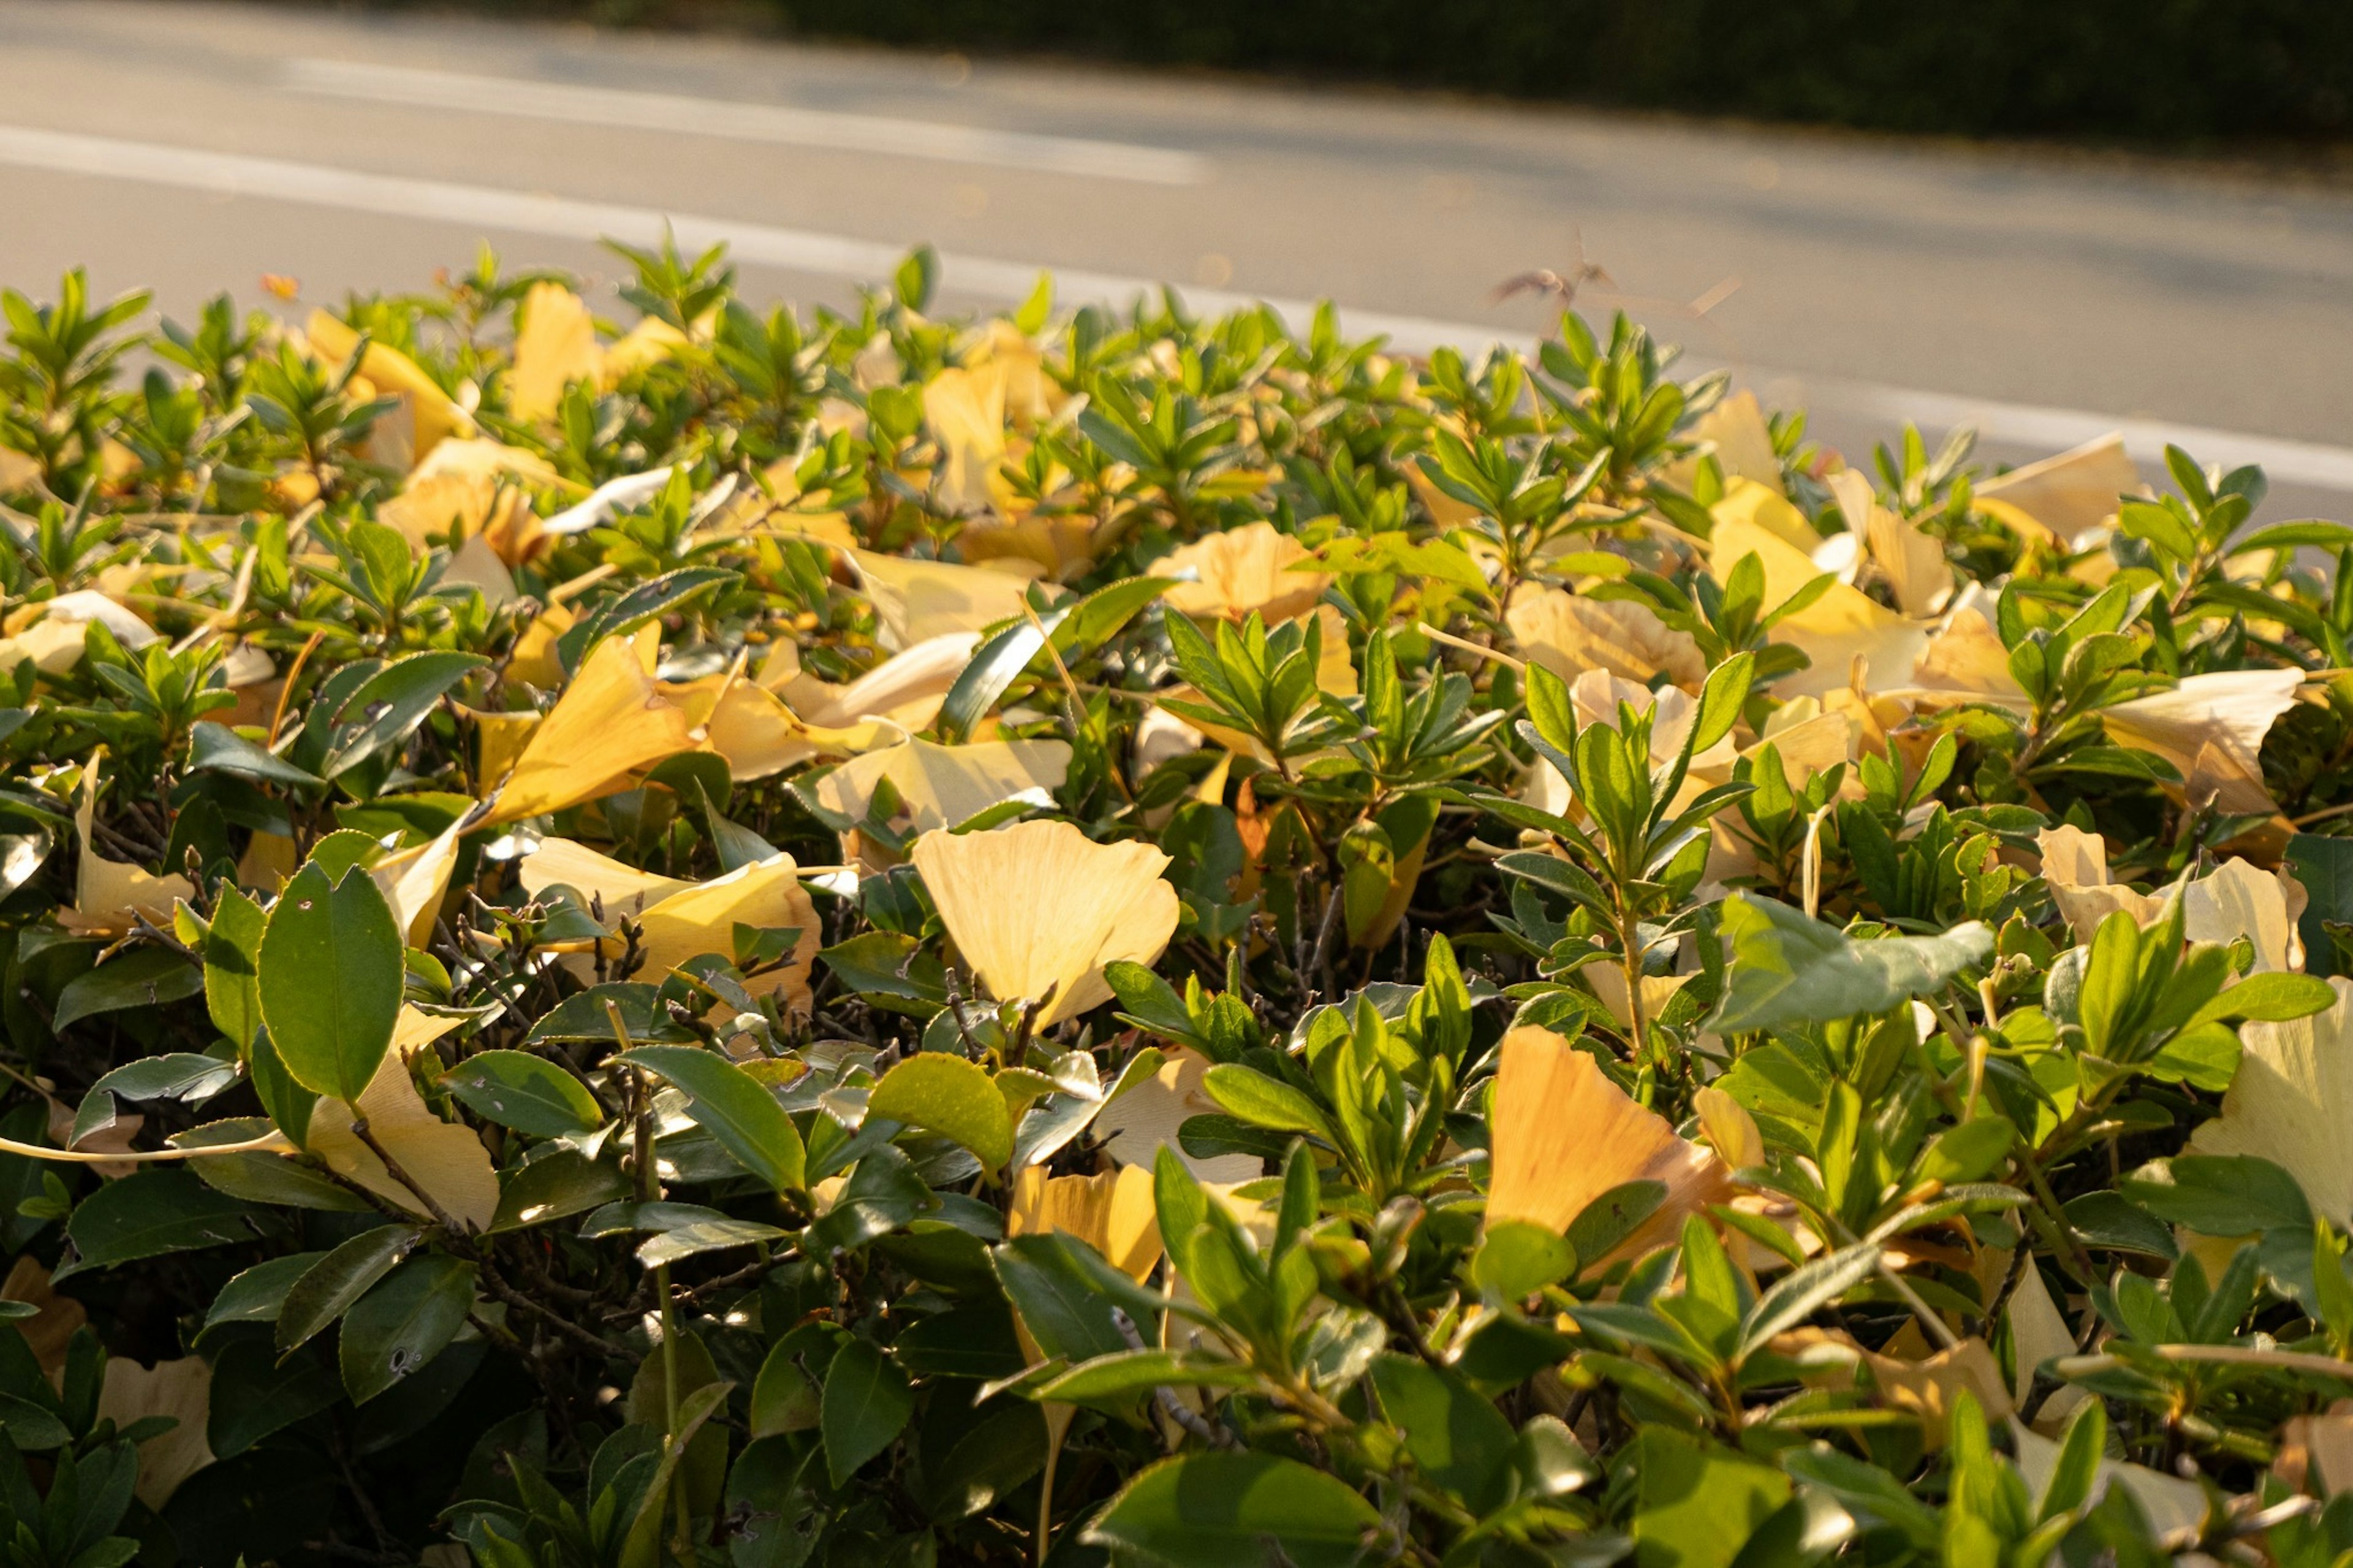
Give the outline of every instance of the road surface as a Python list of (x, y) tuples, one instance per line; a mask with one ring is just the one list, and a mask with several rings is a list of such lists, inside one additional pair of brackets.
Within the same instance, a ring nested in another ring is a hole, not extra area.
[(2353, 189), (2177, 166), (1371, 94), (698, 37), (602, 34), (582, 27), (124, 0), (0, 0), (0, 281), (44, 294), (63, 268), (86, 261), (103, 289), (153, 285), (163, 310), (184, 316), (221, 286), (262, 304), (261, 273), (298, 277), (309, 300), (417, 287), (489, 238), (511, 263), (568, 266), (609, 285), (617, 266), (596, 237), (731, 238), (750, 294), (841, 300), (919, 240), (940, 247), (949, 298), (978, 304), (1019, 297), (1040, 267), (1059, 271), (1066, 301), (1173, 280), (1195, 301), (1337, 300), (1352, 327), (1389, 331), (1404, 346), (1528, 338), (1547, 320), (1536, 300), (1493, 300), (1501, 279), (1589, 258), (1609, 274), (1585, 299), (1631, 310), (1700, 363), (1729, 365), (1777, 403), (1811, 406), (1820, 433), (1852, 450), (1914, 418), (1933, 429), (1970, 421), (2012, 459), (2120, 426), (2144, 458), (2176, 437), (2207, 458), (2265, 461), (2276, 483), (2269, 515), (2353, 515)]

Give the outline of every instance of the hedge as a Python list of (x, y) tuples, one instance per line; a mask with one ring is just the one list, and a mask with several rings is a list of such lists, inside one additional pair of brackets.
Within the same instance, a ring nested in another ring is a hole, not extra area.
[(942, 1563), (1767, 1565), (2337, 1561), (2353, 1544), (2353, 528), (2253, 520), (2263, 480), (2175, 453), (2145, 473), (2112, 440), (2000, 475), (1914, 436), (1853, 464), (1619, 321), (1563, 321), (1537, 354), (1408, 359), (1257, 310), (1198, 321), (1177, 306), (937, 317), (923, 253), (849, 314), (745, 303), (721, 253), (628, 252), (627, 322), (602, 321), (565, 278), (480, 265), (427, 293), (143, 327), (144, 299), (7, 291), (0, 390), (0, 1543), (21, 1568), (362, 1563), (541, 1568)]
[(1831, 0), (1758, 5), (1730, 0), (1471, 0), (1438, 6), (1409, 0), (1304, 0), (1281, 6), (1209, 0), (1101, 6), (1060, 0), (485, 0), (492, 13), (584, 16), (603, 23), (732, 28), (931, 47), (1065, 57), (1448, 89), (1481, 94), (1928, 134), (2124, 142), (2213, 151), (2254, 145), (2341, 144), (2353, 131), (2353, 11), (2327, 0), (2079, 0), (2061, 5), (2002, 0), (1894, 6)]

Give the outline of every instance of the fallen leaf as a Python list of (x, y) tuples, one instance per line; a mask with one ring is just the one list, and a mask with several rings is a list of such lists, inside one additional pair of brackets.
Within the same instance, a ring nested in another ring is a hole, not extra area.
[(1022, 617), (1031, 579), (997, 569), (882, 554), (862, 550), (850, 552), (854, 567), (892, 647), (909, 649), (931, 638), (952, 633), (980, 633), (995, 624)]
[(2117, 513), (2121, 497), (2140, 488), (2139, 471), (2125, 450), (2122, 435), (2113, 434), (1974, 485), (1971, 498), (1984, 510), (2021, 531), (2075, 548), (2074, 541)]
[(2217, 1116), (2199, 1125), (2189, 1140), (2189, 1151), (2201, 1154), (2257, 1156), (2283, 1166), (2295, 1178), (2315, 1210), (2342, 1227), (2353, 1217), (2353, 1146), (2344, 1131), (2353, 1124), (2353, 982), (2340, 976), (2329, 979), (2336, 1002), (2321, 1013), (2295, 1020), (2246, 1022), (2238, 1028), (2242, 1048), (2241, 1065)]
[(192, 1356), (144, 1365), (126, 1355), (107, 1358), (96, 1415), (121, 1429), (148, 1417), (167, 1417), (177, 1423), (170, 1430), (139, 1443), (135, 1496), (150, 1510), (161, 1510), (185, 1479), (215, 1461), (207, 1440), (211, 1368), (202, 1356)]
[(1596, 1199), (1624, 1182), (1660, 1181), (1668, 1191), (1659, 1208), (1609, 1255), (1631, 1258), (1672, 1239), (1686, 1218), (1735, 1195), (1728, 1169), (1714, 1152), (1679, 1137), (1665, 1119), (1639, 1105), (1609, 1080), (1597, 1059), (1548, 1029), (1520, 1026), (1504, 1036), (1491, 1100), (1491, 1169), (1485, 1221), (1526, 1221), (1559, 1235)]
[[(359, 363), (357, 374), (380, 391), (396, 397), (400, 405), (400, 419), (379, 420), (370, 441), (371, 453), (380, 461), (406, 471), (424, 461), (443, 439), (475, 434), (472, 417), (414, 361), (388, 345), (371, 342)], [(313, 310), (303, 332), (313, 353), (328, 363), (341, 363), (359, 346), (359, 334), (349, 325), (322, 310)]]
[[(777, 994), (790, 1012), (805, 1014), (809, 1006), (809, 973), (822, 934), (813, 900), (799, 882), (797, 865), (787, 854), (759, 860), (702, 883), (671, 879), (636, 869), (568, 839), (550, 837), (521, 863), (518, 872), (526, 892), (535, 899), (559, 884), (596, 903), (607, 922), (626, 916), (640, 923), (641, 977), (658, 981), (686, 962), (706, 953), (733, 956), (734, 925), (797, 930), (794, 952), (781, 967), (749, 978), (744, 988), (753, 996)], [(594, 975), (594, 963), (575, 952), (565, 963), (585, 979)], [(617, 938), (600, 943), (609, 958), (624, 951)]]
[(1065, 780), (1072, 753), (1068, 742), (1050, 740), (984, 742), (950, 746), (913, 739), (857, 757), (828, 773), (814, 785), (817, 800), (829, 810), (862, 821), (881, 784), (887, 778), (901, 797), (901, 815), (916, 833), (956, 826), (998, 804), (1024, 797), (1046, 806)]
[(185, 878), (175, 874), (155, 875), (139, 866), (109, 858), (98, 852), (92, 841), (97, 792), (106, 749), (95, 748), (85, 763), (75, 825), (79, 853), (74, 905), (58, 910), (58, 922), (76, 931), (117, 934), (129, 931), (139, 917), (168, 929), (174, 901), (195, 900), (195, 889)]
[(1662, 673), (1678, 688), (1695, 690), (1704, 680), (1707, 667), (1696, 642), (1688, 634), (1669, 626), (1648, 606), (1629, 601), (1597, 599), (1555, 588), (1525, 587), (1513, 596), (1505, 622), (1524, 658), (1571, 681), (1590, 669), (1643, 685)]
[(1161, 1147), (1172, 1148), (1198, 1180), (1229, 1185), (1256, 1180), (1263, 1173), (1263, 1162), (1256, 1156), (1239, 1153), (1203, 1157), (1187, 1154), (1178, 1139), (1183, 1122), (1195, 1116), (1223, 1113), (1201, 1085), (1211, 1061), (1200, 1053), (1184, 1047), (1166, 1047), (1163, 1065), (1151, 1079), (1136, 1084), (1108, 1104), (1095, 1116), (1094, 1130), (1107, 1140), (1107, 1151), (1120, 1164), (1150, 1173)]
[(1162, 877), (1169, 858), (1142, 842), (1096, 844), (1066, 821), (1033, 821), (962, 836), (936, 828), (917, 837), (911, 855), (961, 960), (997, 1000), (1046, 1001), (1039, 1020), (1040, 1029), (1089, 1011), (1113, 994), (1102, 972), (1104, 964), (1123, 959), (1149, 965), (1158, 958), (1175, 931), (1180, 908), (1175, 888)]
[(559, 282), (544, 279), (532, 285), (519, 310), (517, 332), (508, 383), (508, 413), (517, 422), (535, 425), (554, 418), (567, 388), (575, 382), (600, 383), (604, 369), (604, 353), (597, 342), (593, 317), (578, 295)]
[[(371, 1136), (439, 1208), (461, 1224), (480, 1231), (490, 1226), (498, 1207), (499, 1184), (486, 1149), (471, 1128), (442, 1121), (427, 1108), (410, 1076), (409, 1057), (455, 1027), (458, 1020), (431, 1016), (404, 1004), (392, 1046), (356, 1104)], [(353, 1107), (331, 1097), (321, 1097), (313, 1110), (307, 1136), (308, 1150), (335, 1172), (410, 1213), (429, 1219), (431, 1211), (414, 1190), (392, 1175), (375, 1153), (353, 1131)]]
[(610, 637), (593, 648), (553, 709), (533, 728), (483, 826), (492, 826), (549, 814), (629, 786), (635, 774), (672, 754), (694, 749), (700, 739), (690, 718), (670, 700), (652, 676), (651, 639)]
[(1153, 561), (1146, 569), (1152, 576), (1175, 579), (1176, 584), (1163, 595), (1162, 603), (1189, 616), (1241, 621), (1257, 612), (1270, 626), (1305, 615), (1314, 608), (1332, 579), (1321, 573), (1293, 571), (1294, 564), (1314, 559), (1311, 552), (1296, 539), (1261, 521), (1205, 537)]
[(2173, 689), (2116, 704), (2100, 710), (2109, 736), (2116, 744), (2150, 752), (2164, 759), (2187, 779), (2201, 773), (2211, 781), (2214, 810), (2230, 815), (2276, 814), (2277, 808), (2262, 783), (2261, 749), (2273, 722), (2295, 703), (2305, 672), (2292, 668), (2230, 671), (2187, 677)]
[(1768, 421), (1754, 392), (1745, 389), (1723, 397), (1683, 434), (1697, 445), (1693, 452), (1669, 468), (1666, 478), (1680, 489), (1690, 490), (1697, 474), (1699, 457), (1712, 453), (1724, 478), (1747, 479), (1779, 494), (1785, 493), (1780, 458), (1775, 449)]

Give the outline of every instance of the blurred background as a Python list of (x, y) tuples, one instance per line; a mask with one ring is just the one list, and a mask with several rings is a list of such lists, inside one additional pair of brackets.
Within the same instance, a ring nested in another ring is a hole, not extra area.
[(1857, 455), (1903, 426), (1978, 427), (1989, 457), (2015, 462), (2118, 429), (2147, 467), (2170, 439), (2206, 460), (2264, 462), (2275, 488), (2266, 516), (2353, 515), (2353, 10), (2341, 0), (1992, 0), (1903, 7), (1849, 0), (809, 0), (364, 10), (108, 0), (0, 0), (0, 282), (46, 299), (64, 268), (87, 263), (100, 292), (153, 286), (159, 311), (185, 320), (215, 291), (280, 309), (420, 287), (492, 246), (510, 267), (562, 265), (607, 288), (622, 268), (596, 240), (729, 242), (748, 295), (844, 303), (919, 242), (937, 246), (949, 304), (1013, 303), (1052, 269), (1062, 303), (1122, 300), (1164, 280), (1201, 310), (1262, 298), (1301, 320), (1317, 298), (1408, 350), (1533, 339), (1569, 291), (1589, 317), (1624, 309), (1701, 367), (1728, 366), (1775, 405), (1809, 407), (1816, 437)]

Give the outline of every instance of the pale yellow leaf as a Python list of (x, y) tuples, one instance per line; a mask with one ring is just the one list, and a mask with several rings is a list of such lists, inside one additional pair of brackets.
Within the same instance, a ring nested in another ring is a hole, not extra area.
[[(894, 647), (910, 649), (927, 639), (951, 633), (977, 633), (998, 622), (1021, 618), (1030, 579), (1001, 570), (888, 555), (862, 550), (850, 553), (860, 582)], [(1050, 597), (1054, 590), (1041, 589)]]
[[(426, 1195), (447, 1215), (477, 1229), (487, 1229), (497, 1211), (499, 1190), (495, 1171), (479, 1137), (468, 1127), (442, 1121), (427, 1108), (411, 1077), (407, 1058), (455, 1026), (455, 1020), (436, 1018), (404, 1005), (393, 1045), (356, 1104), (371, 1135)], [(321, 1097), (313, 1110), (307, 1141), (310, 1152), (334, 1171), (411, 1214), (429, 1219), (432, 1210), (411, 1188), (396, 1178), (353, 1131), (353, 1108), (331, 1097)]]
[(2284, 1166), (2296, 1180), (2316, 1211), (2341, 1227), (2353, 1218), (2353, 1142), (2346, 1133), (2353, 1124), (2353, 982), (2340, 976), (2328, 980), (2336, 997), (2330, 1008), (2308, 1017), (2279, 1022), (2249, 1022), (2239, 1026), (2243, 1050), (2238, 1074), (2225, 1095), (2220, 1115), (2200, 1124), (2190, 1135), (2189, 1149), (2198, 1154), (2253, 1155)]
[(529, 425), (553, 419), (568, 387), (575, 382), (599, 383), (604, 371), (604, 353), (596, 339), (594, 321), (582, 299), (561, 283), (546, 279), (533, 284), (522, 302), (508, 390), (508, 411), (513, 419)]
[(1154, 1078), (1138, 1084), (1111, 1101), (1097, 1115), (1093, 1129), (1107, 1140), (1107, 1151), (1117, 1163), (1149, 1174), (1161, 1147), (1170, 1148), (1199, 1181), (1234, 1184), (1255, 1180), (1263, 1173), (1263, 1162), (1255, 1156), (1239, 1153), (1202, 1157), (1187, 1153), (1178, 1139), (1183, 1123), (1194, 1116), (1223, 1113), (1202, 1086), (1210, 1059), (1187, 1047), (1166, 1047), (1164, 1063)]
[[(371, 342), (360, 362), (357, 373), (379, 390), (400, 400), (402, 421), (380, 421), (370, 447), (379, 460), (406, 470), (415, 468), (444, 439), (475, 434), (472, 418), (414, 361), (388, 345)], [(358, 346), (359, 334), (343, 321), (319, 309), (307, 321), (303, 332), (313, 353), (325, 363), (341, 363)], [(398, 440), (397, 425), (406, 424), (406, 441)]]
[(1021, 796), (1043, 805), (1065, 779), (1071, 756), (1069, 743), (1054, 740), (1000, 742), (949, 746), (913, 738), (902, 743), (869, 752), (834, 769), (816, 784), (815, 795), (826, 808), (862, 821), (881, 783), (887, 778), (901, 796), (901, 814), (915, 832), (955, 826), (1001, 803)]
[(1571, 681), (1588, 670), (1600, 670), (1631, 682), (1645, 683), (1662, 672), (1677, 687), (1695, 690), (1705, 679), (1706, 664), (1694, 638), (1668, 626), (1648, 606), (1628, 601), (1595, 599), (1556, 588), (1523, 587), (1513, 598), (1505, 621), (1524, 658)]
[(1155, 962), (1174, 934), (1180, 909), (1175, 889), (1162, 876), (1169, 858), (1142, 843), (1096, 844), (1069, 822), (1034, 821), (961, 836), (935, 828), (916, 839), (911, 855), (963, 963), (999, 1000), (1047, 1001), (1039, 1021), (1043, 1028), (1090, 1010), (1113, 995), (1101, 972), (1111, 961)]
[(136, 1497), (151, 1510), (161, 1510), (185, 1479), (215, 1461), (207, 1439), (211, 1368), (200, 1355), (160, 1362), (149, 1367), (126, 1355), (112, 1355), (106, 1361), (97, 1415), (121, 1429), (148, 1417), (167, 1417), (177, 1423), (170, 1430), (139, 1443)]
[(1974, 485), (1973, 499), (2000, 503), (1994, 515), (2029, 533), (2038, 529), (2044, 536), (2071, 546), (2083, 534), (2097, 528), (2118, 511), (2120, 496), (2139, 489), (2140, 476), (2119, 435), (2111, 435)]
[(1189, 616), (1241, 621), (1257, 612), (1270, 626), (1304, 615), (1314, 608), (1332, 579), (1323, 574), (1292, 570), (1295, 564), (1313, 559), (1305, 545), (1261, 520), (1186, 544), (1149, 563), (1149, 574), (1177, 581), (1163, 596), (1162, 603)]
[(74, 825), (79, 851), (75, 900), (72, 907), (57, 911), (60, 923), (78, 931), (116, 934), (129, 931), (139, 917), (168, 929), (174, 901), (196, 898), (195, 887), (179, 874), (156, 875), (137, 865), (111, 859), (99, 852), (92, 840), (97, 789), (105, 750), (98, 747), (85, 763)]

